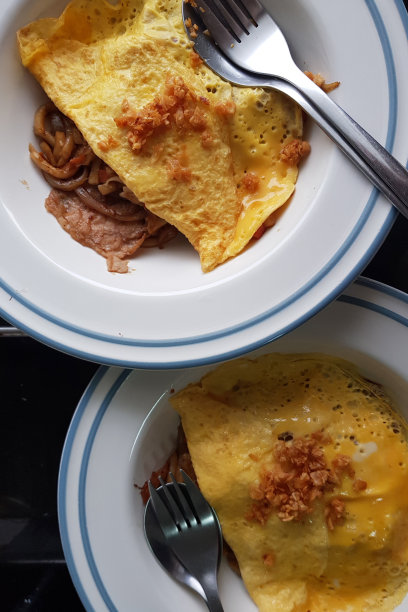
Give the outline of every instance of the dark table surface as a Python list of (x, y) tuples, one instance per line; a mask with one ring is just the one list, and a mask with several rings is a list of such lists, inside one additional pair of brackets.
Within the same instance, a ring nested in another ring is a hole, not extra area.
[[(56, 497), (59, 462), (66, 433), (77, 403), (98, 365), (69, 356), (47, 347), (28, 337), (0, 337), (0, 385), (3, 397), (0, 412), (0, 611), (75, 612), (84, 610), (71, 582), (66, 566), (59, 536)], [(408, 220), (399, 216), (384, 243), (362, 274), (408, 293)], [(0, 326), (7, 324), (0, 319)], [(408, 0), (403, 1), (408, 9)]]

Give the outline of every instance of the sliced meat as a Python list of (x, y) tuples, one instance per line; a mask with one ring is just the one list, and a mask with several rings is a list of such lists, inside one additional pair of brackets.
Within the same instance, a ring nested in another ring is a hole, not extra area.
[(75, 240), (84, 246), (91, 248), (107, 259), (107, 266), (109, 271), (123, 273), (127, 272), (127, 264), (125, 260), (132, 256), (143, 243), (148, 234), (145, 220), (123, 222), (106, 216), (87, 207), (76, 194), (53, 189), (44, 203), (47, 211), (54, 215), (61, 226)]

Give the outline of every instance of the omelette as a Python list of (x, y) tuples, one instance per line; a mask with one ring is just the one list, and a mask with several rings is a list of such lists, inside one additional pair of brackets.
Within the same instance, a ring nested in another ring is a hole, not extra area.
[(242, 251), (253, 237), (259, 237), (267, 226), (272, 224), (273, 215), (290, 197), (295, 187), (300, 159), (309, 152), (309, 144), (302, 141), (302, 114), (297, 105), (278, 92), (235, 87), (219, 78), (204, 64), (193, 50), (182, 23), (181, 0), (125, 0), (112, 4), (105, 0), (73, 0), (59, 18), (40, 19), (20, 29), (17, 35), (20, 58), (59, 110), (73, 122), (96, 155), (115, 172), (146, 209), (184, 234), (199, 254), (202, 268), (206, 272)]
[(235, 554), (247, 590), (261, 612), (360, 612), (393, 610), (401, 601), (408, 590), (408, 464), (407, 425), (380, 386), (362, 377), (353, 365), (340, 359), (318, 354), (268, 354), (255, 360), (239, 359), (222, 365), (171, 398), (172, 405), (180, 415), (193, 465), (201, 491), (218, 514), (226, 541)]

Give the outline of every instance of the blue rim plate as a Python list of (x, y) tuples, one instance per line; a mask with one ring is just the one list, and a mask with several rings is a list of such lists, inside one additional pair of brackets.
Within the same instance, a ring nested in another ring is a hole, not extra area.
[[(0, 315), (44, 343), (79, 357), (110, 365), (154, 369), (196, 366), (232, 358), (275, 339), (297, 327), (335, 298), (363, 269), (383, 241), (397, 214), (314, 125), (306, 126), (306, 134), (312, 145), (312, 156), (303, 164), (294, 198), (274, 228), (241, 255), (203, 276), (194, 251), (181, 241), (161, 251), (136, 257), (127, 276), (107, 273), (103, 259), (71, 240), (42, 208), (48, 190), (29, 161), (27, 151), (34, 109), (44, 97), (28, 73), (20, 66), (15, 47), (15, 30), (36, 17), (60, 13), (64, 0), (5, 0), (0, 21), (0, 68), (8, 85), (2, 99), (4, 109), (0, 121), (4, 142), (10, 143), (0, 156)], [(405, 74), (408, 51), (408, 20), (402, 0), (385, 3), (378, 0), (343, 0), (342, 4), (331, 0), (288, 0), (283, 10), (279, 0), (267, 0), (286, 33), (299, 65), (343, 82), (332, 96), (405, 165), (408, 157), (407, 126), (408, 89)], [(8, 121), (17, 114), (19, 123)]]
[[(144, 541), (142, 525), (143, 508), (139, 492), (133, 485), (142, 483), (166, 458), (174, 441), (177, 419), (166, 399), (173, 388), (177, 390), (200, 378), (211, 366), (175, 371), (141, 371), (101, 366), (86, 390), (77, 408), (66, 438), (60, 468), (58, 492), (58, 506), (60, 529), (65, 556), (72, 579), (86, 610), (127, 612), (133, 610), (172, 612), (176, 603), (181, 612), (199, 612), (203, 605), (194, 595), (171, 580), (157, 564)], [(408, 296), (386, 285), (361, 277), (324, 310), (300, 327), (266, 347), (256, 350), (251, 356), (266, 352), (324, 352), (351, 360), (370, 378), (385, 384), (405, 412), (408, 375)], [(255, 610), (238, 578), (223, 563), (220, 579), (221, 594), (226, 611), (247, 612)], [(408, 600), (397, 609), (408, 612)]]

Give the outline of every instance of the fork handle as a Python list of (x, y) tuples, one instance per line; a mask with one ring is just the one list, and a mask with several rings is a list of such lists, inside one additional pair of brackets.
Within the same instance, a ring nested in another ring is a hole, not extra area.
[(219, 596), (217, 586), (213, 587), (201, 583), (201, 585), (205, 594), (205, 599), (209, 612), (224, 612)]
[(206, 564), (205, 560), (196, 558), (189, 566), (189, 570), (194, 577), (200, 584), (204, 593), (204, 599), (210, 612), (224, 612), (220, 599), (218, 589), (217, 574), (217, 570), (215, 567), (209, 568)]
[(287, 79), (289, 85), (294, 86), (302, 96), (293, 96), (293, 90), (287, 94), (296, 100), (314, 119), (329, 136), (391, 202), (408, 219), (408, 172), (398, 161), (323, 91), (305, 75), (297, 67)]

